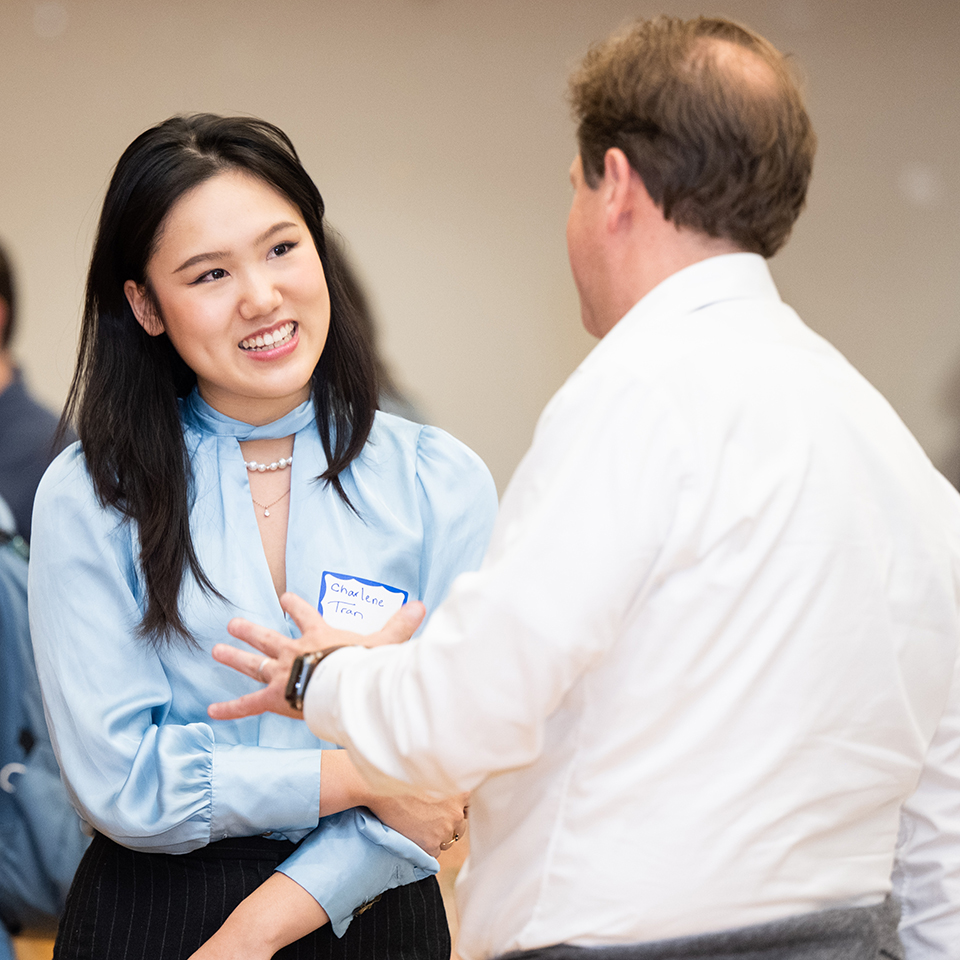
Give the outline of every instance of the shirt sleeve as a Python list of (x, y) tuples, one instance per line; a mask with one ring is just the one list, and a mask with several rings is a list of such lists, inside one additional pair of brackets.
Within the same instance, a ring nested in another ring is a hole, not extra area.
[[(386, 790), (393, 779), (448, 793), (475, 788), (489, 774), (532, 762), (541, 752), (546, 721), (578, 678), (617, 638), (620, 619), (649, 583), (649, 575), (674, 518), (683, 464), (679, 461), (676, 416), (665, 398), (631, 395), (637, 388), (626, 377), (580, 377), (572, 389), (564, 388), (543, 413), (533, 444), (505, 494), (488, 553), (479, 571), (461, 576), (416, 643), (391, 648), (342, 650), (319, 666), (307, 691), (304, 714), (311, 729), (348, 747), (363, 775)], [(637, 510), (636, 504), (658, 504), (657, 510)]]
[(899, 931), (907, 960), (954, 960), (960, 939), (960, 663), (957, 659), (948, 703), (928, 752), (916, 791), (905, 803), (901, 812), (900, 834), (893, 876), (893, 891), (900, 903), (902, 912)]
[[(114, 511), (100, 507), (77, 447), (56, 459), (39, 487), (29, 577), (30, 620), (37, 667), (54, 748), (75, 807), (94, 828), (127, 847), (153, 852), (182, 853), (225, 837), (301, 831), (300, 835), (317, 826), (319, 816), (320, 748), (281, 749), (257, 746), (257, 723), (238, 742), (218, 742), (209, 722), (186, 722), (174, 711), (169, 665), (183, 658), (191, 670), (207, 670), (208, 652), (183, 647), (160, 650), (135, 634), (141, 615), (139, 582), (134, 560), (135, 532)], [(203, 690), (199, 690), (196, 716), (203, 716)]]

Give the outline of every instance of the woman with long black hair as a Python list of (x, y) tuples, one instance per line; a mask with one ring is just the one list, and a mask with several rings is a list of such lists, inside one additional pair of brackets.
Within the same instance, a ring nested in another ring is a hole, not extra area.
[[(225, 625), (236, 615), (292, 633), (280, 598), (287, 590), (311, 601), (332, 621), (364, 633), (376, 628), (408, 598), (434, 607), (458, 573), (479, 565), (497, 506), (492, 480), (479, 459), (447, 434), (376, 412), (377, 385), (371, 355), (326, 253), (322, 199), (285, 134), (261, 120), (199, 115), (173, 118), (139, 136), (121, 156), (106, 195), (89, 273), (77, 368), (65, 411), (81, 440), (57, 458), (42, 482), (35, 511), (30, 592), (33, 638), (52, 736), (69, 791), (96, 835), (74, 883), (55, 948), (58, 958), (175, 958), (191, 956), (266, 877), (272, 896), (309, 892), (313, 908), (304, 930), (321, 927), (278, 957), (448, 958), (449, 940), (434, 874), (440, 844), (458, 833), (465, 801), (371, 796), (346, 756), (284, 717), (213, 723), (206, 717), (207, 702), (251, 690), (251, 681), (219, 668), (208, 655), (214, 643), (231, 641)], [(281, 943), (265, 928), (232, 956), (269, 957)]]

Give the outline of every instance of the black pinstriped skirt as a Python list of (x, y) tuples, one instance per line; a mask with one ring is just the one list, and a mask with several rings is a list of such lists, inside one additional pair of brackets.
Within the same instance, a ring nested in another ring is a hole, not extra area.
[[(268, 877), (294, 849), (293, 843), (255, 838), (225, 840), (185, 855), (150, 854), (129, 850), (98, 834), (81, 862), (69, 894), (56, 941), (54, 960), (184, 960), (217, 931), (230, 912)], [(354, 918), (342, 939), (334, 936), (329, 924), (275, 954), (283, 960), (449, 960), (451, 942), (437, 879), (431, 878), (385, 892), (377, 902)]]

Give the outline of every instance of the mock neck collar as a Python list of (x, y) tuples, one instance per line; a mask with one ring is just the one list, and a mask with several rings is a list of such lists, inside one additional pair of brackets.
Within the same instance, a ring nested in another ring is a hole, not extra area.
[(220, 436), (233, 436), (239, 441), (265, 439), (278, 439), (298, 432), (315, 420), (315, 415), (312, 399), (308, 399), (281, 418), (270, 423), (258, 426), (230, 418), (215, 410), (200, 397), (199, 392), (195, 388), (186, 398), (180, 401), (184, 423), (195, 427), (202, 432)]

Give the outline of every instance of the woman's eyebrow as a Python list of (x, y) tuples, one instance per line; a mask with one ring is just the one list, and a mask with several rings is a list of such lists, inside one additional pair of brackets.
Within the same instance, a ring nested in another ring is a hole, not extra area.
[(181, 272), (208, 260), (224, 259), (229, 256), (229, 251), (213, 251), (211, 252), (198, 254), (191, 257), (173, 271), (174, 274)]
[[(213, 251), (205, 253), (200, 253), (189, 258), (172, 272), (179, 273), (206, 261), (226, 258), (230, 255), (230, 251)], [(275, 224), (254, 239), (254, 246), (260, 245), (275, 234), (286, 229), (298, 226), (293, 221), (282, 221)]]
[(258, 245), (264, 242), (277, 233), (286, 229), (298, 226), (294, 222), (288, 221), (282, 221), (275, 224), (255, 239), (254, 245)]

